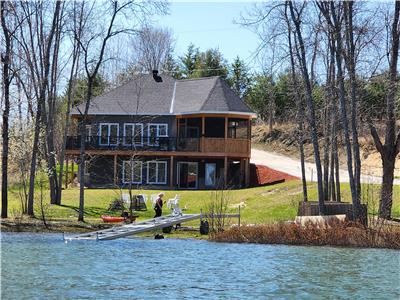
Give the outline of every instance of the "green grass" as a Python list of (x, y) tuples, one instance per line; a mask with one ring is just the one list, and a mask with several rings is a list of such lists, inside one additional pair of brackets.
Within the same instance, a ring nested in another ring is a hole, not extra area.
[[(245, 189), (224, 191), (228, 196), (230, 208), (229, 213), (237, 213), (239, 209), (232, 207), (244, 201), (245, 206), (241, 210), (241, 222), (249, 224), (262, 223), (266, 223), (274, 221), (291, 220), (295, 218), (297, 211), (297, 204), (302, 198), (302, 189), (300, 181), (291, 181), (271, 186), (260, 187)], [(115, 199), (120, 197), (120, 190), (116, 189), (87, 189), (85, 192), (85, 219), (89, 222), (101, 222), (100, 216), (103, 214), (111, 214), (107, 211), (110, 204)], [(207, 209), (208, 204), (215, 195), (215, 191), (188, 191), (181, 190), (177, 191), (163, 191), (165, 194), (164, 201), (174, 197), (178, 193), (181, 199), (179, 204), (182, 208), (186, 207), (185, 213), (199, 213), (202, 208), (204, 213)], [(79, 199), (79, 188), (73, 188), (62, 191), (62, 206), (45, 204), (47, 217), (53, 219), (76, 220), (78, 215)], [(369, 204), (369, 208), (370, 212), (376, 212), (377, 201), (366, 200), (372, 198), (378, 199), (379, 195), (379, 186), (375, 185), (363, 185), (363, 197)], [(9, 207), (10, 215), (20, 212), (20, 203), (16, 189), (14, 188), (9, 191), (10, 198)], [(395, 186), (394, 193), (393, 216), (400, 217), (400, 186)], [(154, 212), (150, 206), (147, 211), (138, 212), (140, 221), (154, 216)], [(310, 200), (315, 200), (317, 192), (315, 183), (310, 183), (308, 190)], [(342, 184), (342, 191), (343, 199), (350, 199), (348, 184)], [(136, 190), (132, 193), (157, 194), (160, 190)], [(46, 189), (45, 200), (48, 204), (48, 191)], [(169, 214), (168, 210), (165, 206), (164, 214)], [(38, 199), (38, 193), (36, 193), (36, 199)], [(122, 192), (127, 193), (126, 189)], [(236, 223), (237, 219), (232, 221)]]

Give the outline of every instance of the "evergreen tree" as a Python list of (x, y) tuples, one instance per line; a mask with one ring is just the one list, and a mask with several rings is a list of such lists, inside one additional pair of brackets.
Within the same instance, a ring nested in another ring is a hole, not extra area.
[(180, 57), (180, 58), (182, 65), (182, 74), (184, 78), (191, 78), (196, 67), (197, 63), (199, 59), (199, 49), (195, 48), (194, 44), (190, 44), (188, 47), (186, 54), (182, 57)]
[(234, 61), (231, 65), (230, 74), (227, 81), (233, 89), (240, 97), (244, 97), (246, 94), (249, 88), (251, 82), (251, 78), (248, 72), (248, 69), (245, 64), (243, 60), (241, 60), (238, 55)]

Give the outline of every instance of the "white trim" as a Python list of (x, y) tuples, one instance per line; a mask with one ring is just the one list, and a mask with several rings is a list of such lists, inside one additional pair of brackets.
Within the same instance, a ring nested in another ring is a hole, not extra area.
[[(167, 182), (167, 170), (168, 166), (167, 161), (162, 161), (155, 160), (151, 161), (147, 161), (147, 183), (150, 184), (166, 184)], [(156, 181), (154, 182), (150, 182), (149, 179), (149, 164), (151, 163), (155, 163), (156, 165)], [(165, 172), (164, 176), (165, 180), (164, 182), (159, 182), (158, 179), (158, 173), (159, 171), (158, 164), (162, 164), (161, 163), (165, 165)]]
[[(168, 137), (168, 123), (148, 123), (147, 126), (148, 135), (148, 139), (147, 142), (149, 146), (158, 146), (158, 140), (157, 138), (162, 137)], [(156, 126), (156, 142), (155, 143), (151, 143), (150, 140), (151, 136), (150, 134), (150, 130), (151, 126)], [(160, 126), (165, 126), (166, 128), (166, 135), (160, 135)]]
[[(140, 160), (124, 160), (122, 166), (122, 180), (124, 184), (127, 184), (131, 183), (136, 184), (141, 184), (143, 180), (143, 162)], [(133, 181), (132, 179), (134, 178), (133, 165), (131, 165), (131, 182), (125, 180), (125, 164), (128, 163), (130, 164), (132, 162), (133, 164), (140, 163), (140, 169), (141, 173), (140, 174), (140, 181)]]
[[(99, 136), (99, 145), (102, 146), (110, 146), (108, 145), (114, 146), (118, 145), (119, 141), (118, 142), (119, 136), (119, 123), (99, 123), (99, 130), (98, 128)], [(112, 125), (116, 125), (117, 127), (117, 143), (110, 144), (110, 135), (111, 129), (110, 129)], [(107, 133), (108, 133), (107, 138), (107, 143), (105, 144), (101, 143), (102, 135), (102, 126), (108, 126)]]
[[(123, 126), (123, 145), (126, 146), (132, 146), (130, 145), (139, 146), (143, 146), (143, 136), (144, 130), (143, 123), (124, 123)], [(141, 129), (141, 136), (140, 143), (135, 143), (135, 138), (134, 134), (131, 138), (132, 138), (133, 143), (126, 143), (126, 126), (128, 125), (132, 127), (132, 135), (135, 131), (135, 127), (140, 125)]]
[(176, 87), (176, 82), (175, 80), (174, 86), (173, 93), (171, 101), (170, 111), (169, 111), (172, 115), (173, 111), (173, 108), (175, 99)]
[(199, 176), (198, 171), (199, 167), (199, 163), (197, 162), (183, 161), (181, 161), (177, 163), (177, 180), (178, 188), (180, 188), (181, 190), (180, 183), (180, 165), (183, 164), (196, 164), (196, 185), (195, 187), (185, 188), (181, 188), (184, 189), (190, 189), (188, 190), (194, 189), (198, 189), (198, 184)]

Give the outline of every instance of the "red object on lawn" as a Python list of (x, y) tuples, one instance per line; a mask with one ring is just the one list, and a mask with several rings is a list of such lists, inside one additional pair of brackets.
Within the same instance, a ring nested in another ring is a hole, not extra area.
[(117, 223), (122, 222), (126, 219), (124, 217), (112, 216), (102, 215), (101, 217), (104, 222), (109, 223)]

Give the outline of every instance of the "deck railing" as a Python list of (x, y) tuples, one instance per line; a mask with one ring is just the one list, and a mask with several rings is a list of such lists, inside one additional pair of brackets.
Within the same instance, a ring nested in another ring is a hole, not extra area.
[[(172, 151), (193, 152), (237, 154), (249, 154), (250, 150), (250, 140), (245, 139), (219, 138), (211, 138), (207, 137), (197, 138), (167, 137), (148, 137), (128, 138), (121, 136), (99, 137), (101, 136), (87, 136), (85, 140), (85, 149), (90, 150), (128, 150), (137, 151)], [(81, 136), (68, 136), (66, 146), (67, 150), (76, 150), (80, 149), (81, 141)]]

